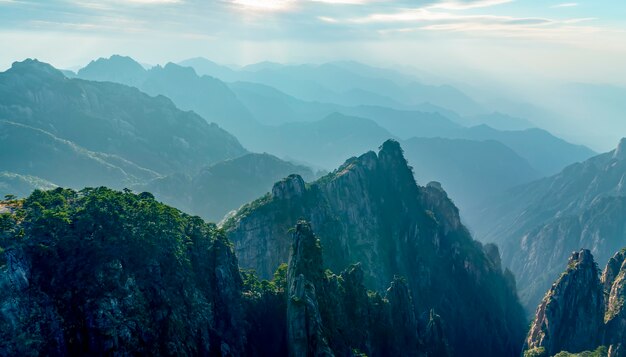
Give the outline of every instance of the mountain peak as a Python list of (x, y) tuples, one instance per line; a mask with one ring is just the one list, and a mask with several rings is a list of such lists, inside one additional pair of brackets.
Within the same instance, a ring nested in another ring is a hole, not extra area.
[(14, 62), (11, 67), (10, 72), (22, 74), (33, 74), (42, 77), (54, 78), (59, 79), (65, 78), (62, 72), (55, 68), (51, 65), (47, 63), (34, 59), (29, 59), (19, 62)]
[(403, 158), (403, 150), (399, 142), (393, 139), (389, 139), (383, 143), (380, 147), (380, 151), (379, 155), (388, 155), (392, 157), (397, 157), (402, 156)]
[(295, 198), (303, 195), (305, 191), (305, 183), (302, 177), (296, 174), (293, 174), (274, 184), (272, 190), (272, 194), (274, 198), (279, 200)]
[(135, 85), (143, 78), (146, 72), (142, 65), (129, 56), (113, 55), (108, 58), (101, 58), (92, 61), (85, 67), (79, 70), (77, 74), (81, 78), (90, 80), (119, 82), (121, 83)]
[(615, 159), (622, 160), (626, 159), (626, 138), (621, 138), (620, 142), (614, 152), (613, 156)]
[(590, 251), (585, 249), (573, 253), (569, 259), (567, 269), (553, 285), (537, 309), (534, 321), (529, 332), (526, 343), (530, 351), (538, 351), (543, 348), (547, 355), (553, 355), (563, 350), (572, 351), (581, 351), (594, 349), (596, 342), (594, 336), (596, 332), (601, 330), (604, 320), (604, 295), (596, 264)]

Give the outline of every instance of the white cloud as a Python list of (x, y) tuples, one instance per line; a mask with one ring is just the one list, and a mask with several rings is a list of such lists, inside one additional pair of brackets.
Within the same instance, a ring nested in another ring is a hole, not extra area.
[(232, 4), (233, 4), (241, 10), (254, 11), (266, 11), (270, 12), (279, 11), (284, 11), (289, 9), (295, 4), (295, 0), (232, 0)]
[(467, 1), (449, 0), (445, 0), (438, 3), (434, 4), (428, 7), (433, 8), (451, 10), (464, 10), (469, 9), (490, 7), (503, 4), (509, 3), (515, 0), (481, 0)]
[(560, 8), (577, 7), (578, 5), (578, 3), (571, 2), (569, 3), (563, 3), (551, 6), (553, 8)]

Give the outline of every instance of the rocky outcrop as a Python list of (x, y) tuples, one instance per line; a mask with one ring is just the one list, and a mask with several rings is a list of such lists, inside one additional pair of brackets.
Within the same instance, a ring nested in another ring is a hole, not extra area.
[(289, 352), (291, 356), (334, 356), (328, 345), (323, 329), (323, 323), (321, 317), (316, 294), (316, 289), (322, 289), (323, 270), (321, 248), (318, 241), (313, 234), (310, 227), (304, 223), (299, 223), (294, 234), (293, 252), (289, 263), (287, 281), (288, 301), (287, 306), (288, 336)]
[(305, 183), (302, 177), (294, 174), (274, 184), (272, 191), (272, 195), (275, 199), (280, 200), (286, 200), (295, 198), (300, 197), (304, 194), (305, 190)]
[(594, 349), (597, 345), (597, 332), (602, 329), (604, 317), (604, 296), (598, 270), (591, 254), (587, 249), (572, 254), (566, 271), (555, 283), (547, 294), (538, 308), (526, 342), (529, 349), (544, 348), (547, 355), (551, 356), (561, 351), (578, 352)]
[(613, 158), (617, 160), (626, 160), (626, 138), (622, 138), (619, 143), (618, 146), (613, 153)]
[(620, 356), (624, 353), (622, 345), (626, 337), (626, 310), (624, 304), (626, 293), (624, 282), (626, 275), (625, 252), (621, 251), (610, 259), (600, 278), (597, 266), (590, 251), (582, 250), (572, 254), (566, 270), (554, 284), (537, 309), (536, 315), (527, 338), (527, 354), (535, 356), (551, 356), (561, 351), (576, 353), (594, 350), (601, 346), (608, 346), (609, 356)]
[[(357, 158), (352, 158), (332, 173), (308, 185), (303, 185), (301, 180), (293, 176), (276, 185), (273, 193), (243, 207), (222, 226), (234, 244), (240, 264), (245, 268), (255, 269), (262, 278), (270, 278), (280, 264), (288, 261), (291, 242), (289, 230), (301, 219), (309, 221), (324, 248), (322, 254), (325, 265), (333, 271), (340, 271), (359, 261), (364, 286), (382, 295), (396, 275), (405, 276), (407, 289), (421, 292), (411, 299), (415, 316), (426, 316), (434, 308), (446, 322), (443, 327), (451, 347), (468, 355), (517, 355), (521, 349), (526, 323), (511, 279), (496, 262), (493, 251), (490, 257), (480, 244), (474, 241), (460, 221), (459, 212), (440, 185), (418, 186), (397, 142), (387, 140), (377, 153), (369, 152)], [(320, 289), (316, 288), (316, 296), (320, 299)], [(328, 343), (335, 350), (332, 337)]]
[(446, 356), (450, 355), (441, 318), (433, 312), (422, 321), (417, 318), (414, 310), (411, 292), (404, 278), (395, 277), (383, 298), (377, 294), (367, 291), (363, 283), (363, 271), (360, 264), (351, 265), (339, 275), (323, 271), (322, 249), (308, 222), (300, 221), (292, 235), (293, 241), (287, 276), (287, 325), (289, 354), (293, 356), (357, 356), (363, 353), (369, 356)]

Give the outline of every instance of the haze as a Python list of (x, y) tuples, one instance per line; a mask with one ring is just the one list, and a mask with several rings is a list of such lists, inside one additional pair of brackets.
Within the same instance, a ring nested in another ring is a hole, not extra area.
[[(94, 58), (120, 53), (150, 65), (181, 61), (193, 57), (204, 57), (220, 63), (238, 66), (264, 61), (287, 63), (321, 63), (339, 60), (356, 60), (413, 74), (426, 83), (455, 85), (488, 108), (523, 117), (570, 140), (588, 145), (599, 151), (610, 149), (626, 131), (626, 126), (620, 115), (625, 96), (626, 76), (626, 27), (623, 20), (626, 3), (614, 1), (461, 0), (388, 1), (382, 0), (221, 0), (217, 1), (171, 0), (46, 1), (0, 0), (0, 68), (7, 69), (14, 60), (35, 57), (61, 68), (78, 69)], [(601, 98), (588, 104), (579, 98), (597, 97)], [(602, 102), (608, 97), (618, 97), (609, 104)]]

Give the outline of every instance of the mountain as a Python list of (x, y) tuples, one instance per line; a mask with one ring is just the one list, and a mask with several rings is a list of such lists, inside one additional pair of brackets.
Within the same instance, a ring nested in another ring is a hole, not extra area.
[(33, 191), (36, 189), (52, 189), (56, 187), (56, 185), (50, 182), (34, 176), (22, 175), (5, 171), (0, 173), (0, 197), (4, 197), (8, 195), (12, 195), (20, 197), (26, 197)]
[(499, 141), (509, 147), (523, 157), (537, 170), (544, 175), (548, 176), (557, 173), (565, 167), (573, 163), (585, 160), (596, 154), (593, 151), (582, 145), (578, 145), (572, 144), (554, 136), (545, 130), (535, 128), (518, 131), (499, 131), (485, 125), (481, 125), (469, 128), (466, 132), (461, 134), (459, 138), (475, 140), (494, 140)]
[(491, 355), (519, 355), (526, 322), (515, 292), (515, 281), (511, 273), (502, 269), (497, 246), (484, 246), (473, 240), (460, 221), (458, 210), (438, 184), (432, 183), (424, 187), (418, 186), (397, 142), (385, 141), (377, 155), (374, 151), (351, 159), (332, 173), (310, 184), (305, 184), (301, 177), (292, 175), (276, 183), (271, 193), (243, 207), (222, 225), (233, 244), (242, 267), (254, 269), (262, 278), (269, 278), (281, 263), (288, 262), (292, 239), (288, 230), (301, 219), (309, 220), (323, 248), (322, 259), (331, 270), (338, 271), (356, 262), (361, 262), (365, 286), (376, 291), (384, 291), (396, 275), (404, 276), (409, 290), (417, 293), (412, 299), (416, 316), (434, 309), (444, 322), (445, 336), (453, 350), (468, 356)]
[(609, 261), (601, 276), (598, 268), (590, 251), (585, 249), (572, 253), (566, 269), (552, 286), (537, 309), (535, 319), (527, 336), (525, 356), (552, 356), (561, 351), (576, 353), (595, 350), (598, 356), (624, 356), (624, 350), (622, 345), (626, 339), (626, 309), (624, 311), (626, 266), (626, 254), (623, 250), (615, 254)]
[(460, 208), (464, 217), (466, 212), (474, 208), (479, 203), (501, 192), (521, 184), (530, 182), (540, 177), (539, 173), (531, 167), (529, 163), (503, 144), (496, 141), (477, 141), (458, 139), (430, 138), (413, 138), (402, 142), (407, 160), (415, 169), (415, 178), (419, 182), (439, 181)]
[(462, 119), (464, 125), (469, 126), (475, 126), (483, 124), (498, 130), (510, 131), (531, 129), (537, 126), (526, 119), (512, 116), (504, 113), (496, 112), (488, 114), (484, 114), (468, 117)]
[(36, 191), (25, 200), (1, 202), (10, 212), (2, 215), (2, 229), (0, 233), (0, 300), (3, 308), (0, 312), (0, 355), (94, 355), (105, 354), (142, 355), (183, 354), (188, 355), (245, 354), (245, 325), (242, 294), (242, 281), (235, 258), (228, 243), (214, 226), (156, 202), (150, 194), (134, 195), (128, 192), (116, 192), (105, 188), (87, 189), (77, 192), (60, 188), (52, 191)]
[[(525, 125), (522, 119), (513, 118), (501, 113), (495, 113), (468, 118), (462, 118), (446, 112), (441, 113), (428, 108), (423, 111), (394, 109), (389, 107), (369, 105), (349, 106), (300, 100), (265, 85), (237, 82), (229, 85), (236, 95), (250, 110), (259, 122), (271, 125), (279, 125), (290, 122), (310, 122), (334, 113), (369, 119), (388, 131), (395, 137), (405, 140), (417, 137), (463, 139), (477, 141), (495, 140), (507, 146), (524, 159), (542, 176), (553, 175), (569, 165), (592, 157), (595, 153), (586, 147), (569, 143), (543, 130), (535, 128), (527, 129), (532, 124)], [(497, 127), (508, 128), (517, 127), (521, 130), (498, 130), (484, 124), (468, 127), (462, 125), (473, 125), (484, 122), (491, 123)]]
[(349, 266), (337, 275), (325, 269), (320, 243), (307, 222), (298, 222), (293, 231), (289, 264), (281, 266), (271, 280), (260, 281), (254, 274), (240, 270), (231, 245), (217, 227), (157, 202), (149, 193), (136, 194), (101, 188), (76, 191), (58, 188), (50, 191), (36, 191), (26, 199), (1, 201), (0, 260), (0, 355), (163, 355), (167, 354), (220, 356), (353, 355), (385, 356), (392, 355), (433, 357), (450, 355), (442, 318), (432, 310), (427, 314), (417, 316), (412, 305), (413, 294), (402, 277), (394, 277), (384, 295), (365, 289), (363, 272), (359, 264)]
[(348, 64), (341, 62), (327, 63), (319, 65), (299, 65), (261, 64), (245, 67), (233, 76), (232, 72), (225, 73), (221, 68), (212, 68), (209, 60), (201, 61), (196, 60), (185, 63), (195, 68), (200, 73), (208, 74), (226, 81), (243, 81), (268, 85), (299, 99), (352, 106), (361, 105), (379, 105), (402, 109), (425, 103), (432, 103), (465, 114), (478, 114), (484, 111), (482, 107), (464, 93), (454, 87), (445, 85), (440, 86), (420, 83), (409, 76), (402, 76), (397, 72), (368, 66), (361, 64)]
[(316, 121), (338, 111), (341, 106), (334, 104), (304, 101), (284, 93), (272, 87), (262, 84), (247, 82), (235, 82), (228, 84), (229, 88), (234, 92), (237, 97), (250, 111), (254, 116), (256, 120), (263, 124), (270, 125), (278, 125), (293, 122), (303, 122)]
[(226, 82), (233, 82), (237, 80), (237, 75), (236, 71), (227, 66), (221, 65), (202, 57), (197, 57), (182, 61), (178, 63), (180, 66), (193, 68), (200, 76), (208, 76), (218, 78)]
[(558, 275), (560, 264), (572, 250), (583, 248), (590, 249), (601, 264), (606, 263), (612, 253), (624, 246), (626, 229), (622, 218), (626, 213), (624, 203), (626, 173), (626, 140), (622, 140), (617, 149), (611, 152), (599, 155), (584, 162), (569, 166), (559, 174), (517, 187), (486, 202), (481, 210), (470, 213), (469, 221), (476, 223), (474, 227), (483, 241), (497, 242), (502, 248), (504, 264), (510, 267), (518, 278), (522, 301), (528, 306), (535, 305), (541, 298), (543, 293)]
[(147, 70), (131, 58), (116, 55), (107, 59), (101, 58), (90, 63), (77, 73), (80, 78), (90, 80), (114, 82), (133, 86), (150, 95), (163, 95), (169, 98), (181, 109), (194, 111), (209, 122), (215, 123), (240, 137), (246, 137), (256, 123), (247, 109), (230, 90), (227, 85), (217, 79), (207, 76), (198, 76), (192, 68), (169, 63), (163, 67), (157, 66)]
[[(194, 172), (210, 164), (245, 154), (245, 150), (234, 137), (214, 124), (209, 124), (195, 113), (178, 110), (171, 101), (163, 96), (151, 97), (134, 88), (114, 83), (69, 79), (50, 65), (33, 60), (14, 63), (10, 69), (0, 74), (0, 117), (7, 121), (47, 132), (57, 138), (70, 142), (89, 151), (116, 156), (141, 167), (162, 174), (169, 174), (175, 172)], [(20, 140), (15, 136), (9, 140)]]
[(274, 182), (291, 174), (299, 174), (308, 181), (314, 178), (313, 172), (307, 167), (290, 163), (268, 154), (248, 154), (235, 159), (226, 160), (203, 169), (197, 174), (193, 176), (178, 174), (155, 179), (139, 189), (151, 192), (160, 200), (191, 214), (195, 214), (212, 221), (220, 221), (226, 213), (237, 208), (263, 194), (270, 191)]
[(89, 151), (69, 141), (61, 139), (45, 131), (24, 125), (0, 120), (0, 160), (3, 169), (20, 174), (42, 177), (57, 184), (73, 187), (107, 185), (120, 188), (129, 187), (139, 182), (156, 178), (159, 174), (138, 166), (117, 156)]
[(376, 356), (391, 355), (416, 356), (450, 356), (450, 350), (442, 330), (441, 318), (433, 312), (421, 317), (416, 315), (412, 305), (412, 295), (407, 286), (406, 281), (398, 277), (394, 278), (383, 299), (381, 295), (366, 290), (363, 284), (363, 272), (359, 264), (350, 266), (339, 275), (324, 270), (322, 248), (308, 223), (300, 221), (295, 228), (286, 279), (287, 311), (287, 330), (289, 353), (294, 356), (338, 355), (343, 356), (364, 354)]
[(367, 119), (343, 115), (338, 113), (334, 113), (322, 119), (314, 122), (296, 122), (275, 126), (269, 126), (262, 128), (257, 131), (258, 142), (252, 147), (259, 151), (269, 152), (281, 157), (307, 163), (313, 166), (326, 169), (338, 166), (343, 160), (342, 158), (349, 157), (376, 147), (381, 142), (394, 137), (389, 132), (372, 121)]

